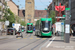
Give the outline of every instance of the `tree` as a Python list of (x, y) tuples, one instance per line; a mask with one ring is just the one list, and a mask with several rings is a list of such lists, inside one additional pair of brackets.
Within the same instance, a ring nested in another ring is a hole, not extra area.
[(20, 23), (22, 26), (26, 26), (26, 25), (25, 21), (22, 21), (21, 19)]
[(15, 15), (15, 21), (16, 23), (20, 23), (21, 25), (26, 26), (26, 25), (25, 21), (21, 20), (21, 18), (19, 16)]
[(37, 20), (35, 25), (38, 25), (39, 24), (39, 20)]
[(9, 27), (12, 27), (12, 23), (15, 23), (15, 19), (14, 15), (10, 9), (6, 9), (6, 12), (4, 13), (5, 15), (4, 16), (5, 20), (8, 20), (10, 22)]
[(24, 26), (26, 25), (24, 21), (21, 20), (19, 16), (15, 15), (10, 9), (5, 9), (6, 12), (4, 12), (5, 16), (4, 14), (4, 19), (0, 21), (4, 21), (4, 23), (7, 19), (10, 23), (8, 27), (12, 27), (12, 23), (16, 23), (14, 22), (19, 23)]
[(49, 14), (48, 18), (52, 18), (52, 23), (54, 24), (56, 22), (55, 19), (55, 11), (51, 10)]

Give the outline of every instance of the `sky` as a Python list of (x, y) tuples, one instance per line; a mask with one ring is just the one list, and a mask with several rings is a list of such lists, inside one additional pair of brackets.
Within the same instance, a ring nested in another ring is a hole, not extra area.
[[(47, 8), (52, 1), (53, 0), (34, 0), (35, 2), (35, 9), (40, 10), (45, 10), (45, 8)], [(20, 9), (25, 9), (25, 0), (13, 0), (13, 1), (17, 6), (18, 4)]]

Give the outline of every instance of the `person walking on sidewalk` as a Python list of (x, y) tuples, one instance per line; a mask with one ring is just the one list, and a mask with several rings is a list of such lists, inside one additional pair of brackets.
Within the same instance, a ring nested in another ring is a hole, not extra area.
[(59, 36), (59, 32), (57, 31), (58, 36)]

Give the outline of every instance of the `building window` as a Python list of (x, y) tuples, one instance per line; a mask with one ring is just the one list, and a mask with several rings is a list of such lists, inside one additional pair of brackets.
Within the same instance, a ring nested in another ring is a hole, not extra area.
[(31, 15), (28, 15), (28, 17), (31, 17)]
[(31, 2), (28, 2), (28, 4), (31, 4)]
[(32, 21), (30, 20), (32, 19), (28, 19), (28, 22)]
[(38, 12), (39, 17), (42, 17), (43, 12), (41, 11)]
[(0, 1), (1, 3), (1, 0)]

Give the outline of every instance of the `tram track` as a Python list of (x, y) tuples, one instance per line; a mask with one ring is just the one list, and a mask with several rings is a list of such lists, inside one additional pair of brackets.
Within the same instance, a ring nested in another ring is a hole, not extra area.
[[(28, 47), (29, 46), (30, 46), (33, 48), (29, 49), (32, 50), (33, 50), (43, 43), (49, 39), (42, 40), (42, 38), (40, 39), (38, 39), (22, 47), (17, 50), (21, 50)], [(35, 47), (33, 47), (31, 46), (34, 44), (36, 44)], [(37, 44), (37, 43), (37, 42), (41, 42), (39, 44)]]
[(39, 46), (43, 43), (47, 41), (45, 40), (49, 40), (47, 39), (44, 40), (34, 47), (30, 49), (33, 50)]
[(28, 46), (29, 46), (34, 43), (42, 39), (38, 39), (34, 41), (18, 49), (16, 50), (20, 50)]
[[(17, 41), (16, 36), (14, 37), (16, 38), (11, 38), (1, 39), (0, 41), (0, 45), (3, 44), (15, 41)], [(21, 40), (23, 39), (19, 39), (17, 40)], [(26, 36), (27, 36), (27, 35), (26, 34)]]

